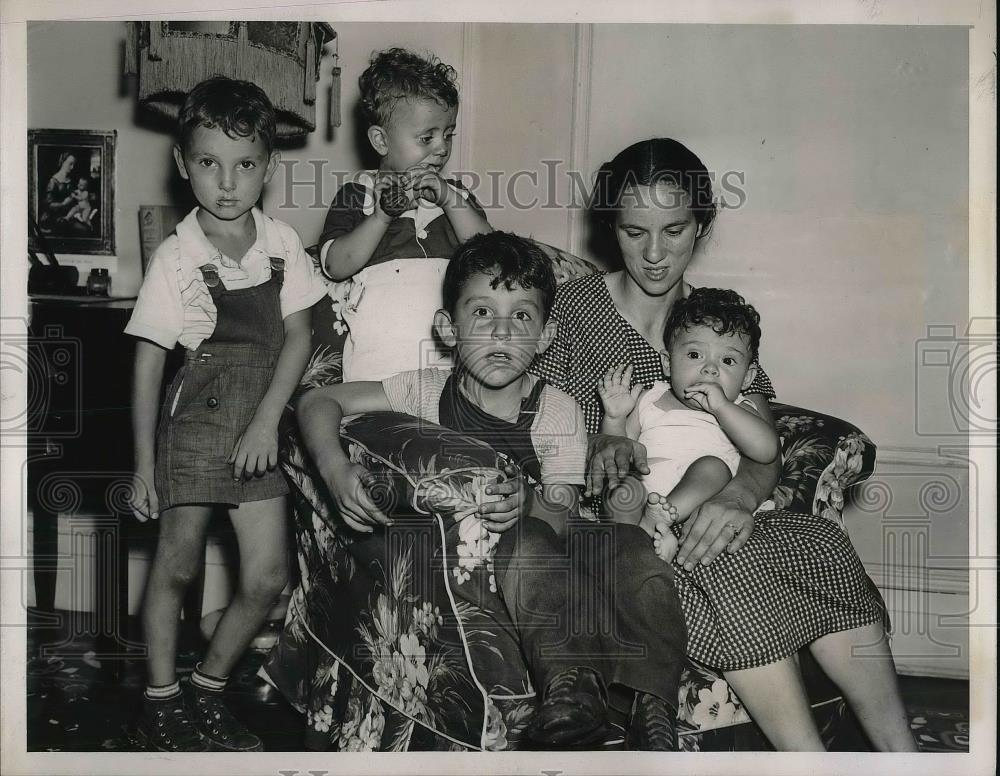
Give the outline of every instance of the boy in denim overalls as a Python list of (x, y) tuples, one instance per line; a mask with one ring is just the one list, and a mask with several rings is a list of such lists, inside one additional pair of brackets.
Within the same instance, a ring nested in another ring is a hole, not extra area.
[[(199, 83), (188, 96), (179, 115), (179, 138), (173, 154), (182, 178), (190, 182), (198, 205), (154, 253), (126, 332), (138, 337), (134, 371), (133, 406), (135, 465), (132, 506), (139, 518), (160, 518), (160, 531), (142, 615), (148, 646), (148, 679), (137, 735), (149, 748), (162, 751), (260, 751), (262, 742), (229, 713), (222, 698), (227, 676), (265, 619), (274, 599), (286, 585), (286, 484), (277, 466), (279, 417), (303, 372), (310, 352), (310, 307), (326, 293), (294, 230), (254, 208), (277, 165), (274, 109), (263, 91), (251, 83), (218, 77)], [(206, 532), (214, 505), (227, 506), (241, 552), (238, 588), (184, 694), (175, 669), (179, 614), (184, 593), (204, 562)], [(158, 400), (167, 352), (178, 343), (186, 349), (184, 364), (170, 385), (161, 409)]]

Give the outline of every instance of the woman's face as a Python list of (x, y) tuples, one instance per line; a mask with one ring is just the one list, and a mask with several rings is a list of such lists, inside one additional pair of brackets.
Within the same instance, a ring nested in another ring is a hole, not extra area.
[(60, 169), (60, 172), (67, 174), (72, 171), (75, 165), (75, 158), (73, 155), (69, 155), (64, 159)]
[(615, 225), (616, 237), (621, 250), (627, 275), (642, 291), (651, 296), (663, 295), (671, 290), (681, 281), (692, 256), (699, 232), (699, 228), (690, 207), (690, 199), (684, 191), (669, 183), (658, 183), (652, 186), (636, 185), (625, 190)]

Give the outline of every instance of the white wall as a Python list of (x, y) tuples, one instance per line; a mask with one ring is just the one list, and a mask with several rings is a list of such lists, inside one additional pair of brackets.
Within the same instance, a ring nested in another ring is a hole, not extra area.
[(475, 191), (481, 201), (493, 206), (487, 212), (494, 227), (517, 232), (566, 248), (571, 211), (560, 205), (569, 201), (568, 177), (558, 174), (553, 192), (547, 182), (547, 169), (542, 160), (554, 160), (569, 165), (573, 123), (572, 100), (574, 83), (575, 25), (557, 24), (531, 25), (505, 24), (472, 24), (474, 90), (472, 94), (470, 169), (485, 180)]
[(968, 617), (975, 607), (987, 604), (992, 591), (977, 589), (978, 575), (969, 576), (970, 556), (995, 558), (995, 547), (970, 547), (968, 528), (970, 516), (980, 513), (974, 495), (979, 485), (966, 457), (959, 452), (938, 454), (925, 450), (889, 449), (881, 449), (874, 478), (855, 491), (854, 501), (845, 514), (848, 531), (868, 571), (883, 594), (894, 625), (893, 652), (899, 670), (904, 673), (941, 676), (968, 676), (970, 659)]

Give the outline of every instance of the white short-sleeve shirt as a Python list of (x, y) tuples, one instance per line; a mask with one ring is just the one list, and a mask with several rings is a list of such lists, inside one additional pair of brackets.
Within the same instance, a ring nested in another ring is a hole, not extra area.
[(271, 279), (271, 257), (284, 259), (285, 273), (279, 299), (283, 318), (310, 307), (326, 294), (326, 288), (293, 227), (263, 214), (257, 207), (251, 211), (256, 229), (256, 241), (239, 262), (226, 256), (210, 242), (198, 223), (196, 207), (177, 226), (175, 231), (158, 247), (149, 263), (126, 333), (149, 340), (170, 350), (176, 343), (193, 351), (214, 332), (217, 315), (215, 306), (200, 270), (204, 264), (214, 264), (225, 288), (233, 290), (257, 286)]

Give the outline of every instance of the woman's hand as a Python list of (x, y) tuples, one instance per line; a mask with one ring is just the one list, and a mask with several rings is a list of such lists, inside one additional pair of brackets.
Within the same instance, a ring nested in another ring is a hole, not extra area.
[(154, 471), (137, 471), (133, 472), (132, 479), (131, 494), (129, 500), (129, 504), (135, 517), (141, 522), (145, 522), (150, 519), (156, 520), (159, 516), (158, 498), (154, 486)]
[(237, 440), (227, 462), (233, 464), (233, 479), (238, 480), (245, 476), (261, 476), (268, 471), (276, 469), (278, 457), (278, 438), (276, 426), (252, 420), (245, 431)]
[(374, 482), (374, 477), (364, 466), (349, 462), (344, 465), (337, 466), (327, 473), (323, 473), (324, 482), (337, 503), (339, 513), (347, 525), (357, 531), (364, 533), (372, 533), (374, 525), (391, 525), (392, 521), (379, 509), (370, 496), (369, 489)]
[(632, 412), (643, 390), (642, 384), (638, 383), (630, 389), (633, 370), (632, 364), (621, 364), (617, 368), (613, 368), (604, 375), (596, 387), (605, 412), (605, 417), (612, 420), (620, 420), (625, 418)]
[(609, 492), (620, 486), (633, 468), (642, 474), (649, 474), (649, 469), (646, 459), (646, 449), (643, 444), (625, 437), (599, 434), (591, 437), (588, 446), (589, 465), (587, 470), (585, 497), (600, 495), (606, 487)]
[(701, 505), (686, 522), (682, 531), (681, 544), (676, 560), (690, 572), (697, 564), (710, 565), (723, 550), (734, 554), (746, 543), (753, 531), (754, 521), (751, 512), (738, 500), (720, 494)]
[(489, 485), (484, 492), (488, 496), (497, 496), (501, 498), (482, 504), (478, 509), (478, 513), (486, 528), (495, 533), (502, 533), (512, 528), (521, 517), (527, 503), (528, 497), (527, 487), (519, 472), (514, 467), (505, 467), (504, 471), (508, 477), (506, 481)]

